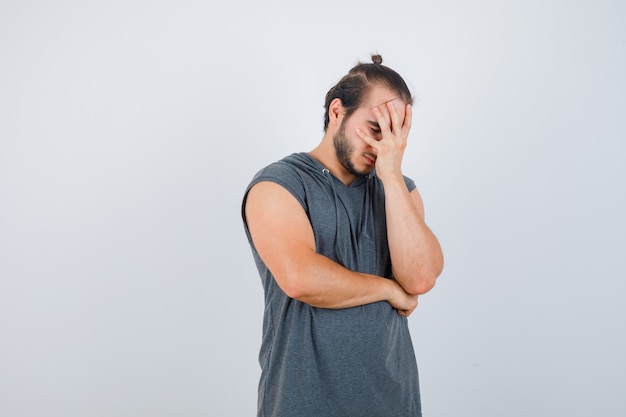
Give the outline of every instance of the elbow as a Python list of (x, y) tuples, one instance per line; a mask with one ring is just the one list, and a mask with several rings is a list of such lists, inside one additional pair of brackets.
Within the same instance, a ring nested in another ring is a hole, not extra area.
[(289, 279), (280, 279), (275, 276), (275, 279), (278, 285), (285, 294), (289, 297), (295, 299), (299, 299), (304, 296), (304, 291), (301, 285), (298, 284), (297, 280), (293, 279), (293, 277)]
[(303, 301), (304, 302), (307, 298), (307, 292), (302, 287), (295, 285), (282, 285), (284, 286), (280, 286), (283, 291), (288, 297), (299, 301)]
[(309, 296), (310, 291), (305, 284), (307, 281), (301, 275), (293, 271), (273, 276), (281, 290), (289, 297), (301, 301), (306, 300)]
[(308, 303), (315, 298), (319, 291), (318, 285), (316, 285), (315, 273), (316, 269), (315, 265), (309, 262), (302, 261), (300, 262), (284, 262), (272, 270), (270, 270), (277, 284), (284, 293), (289, 297), (296, 300)]
[(414, 258), (412, 263), (397, 271), (394, 270), (394, 275), (407, 293), (414, 295), (421, 295), (430, 291), (435, 285), (437, 279), (443, 271), (444, 263), (443, 253), (439, 247), (438, 250), (431, 251), (427, 256), (420, 258)]
[(423, 279), (416, 283), (409, 284), (403, 287), (408, 294), (415, 295), (422, 295), (430, 291), (434, 287), (436, 283), (436, 279)]
[(403, 287), (408, 294), (415, 295), (422, 295), (430, 291), (435, 285), (437, 280), (443, 269), (443, 263), (435, 265), (428, 269), (420, 271), (407, 280), (401, 281), (406, 283)]

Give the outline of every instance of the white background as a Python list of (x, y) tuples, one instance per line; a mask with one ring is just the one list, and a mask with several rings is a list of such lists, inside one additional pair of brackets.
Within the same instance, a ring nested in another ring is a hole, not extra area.
[(0, 5), (0, 402), (1, 416), (251, 416), (255, 414), (263, 293), (240, 222), (240, 200), (246, 184), (259, 168), (292, 152), (311, 150), (322, 137), (323, 98), (327, 90), (357, 62), (376, 52), (405, 78), (416, 96), (414, 123), (404, 165), (405, 173), (415, 179), (426, 203), (427, 221), (441, 240), (447, 265), (435, 289), (423, 297), (410, 322), (421, 375), (425, 417), (624, 416), (626, 377), (625, 237), (626, 3), (619, 1), (337, 1), (297, 2), (121, 1), (4, 1)]

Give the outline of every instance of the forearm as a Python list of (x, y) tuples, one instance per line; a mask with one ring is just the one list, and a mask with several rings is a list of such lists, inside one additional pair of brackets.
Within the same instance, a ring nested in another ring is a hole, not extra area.
[(247, 222), (254, 245), (260, 257), (272, 273), (278, 285), (288, 296), (317, 307), (330, 308), (347, 308), (385, 300), (401, 314), (408, 315), (417, 306), (417, 299), (405, 292), (397, 281), (381, 277), (352, 271), (316, 252), (315, 240), (310, 222), (299, 203), (282, 187), (271, 182), (263, 182), (254, 186), (249, 193), (245, 210)]
[(396, 297), (398, 289), (393, 287), (399, 285), (390, 279), (368, 274), (360, 273), (349, 270), (339, 264), (324, 256), (316, 253), (311, 253), (292, 267), (277, 272), (276, 280), (288, 296), (316, 307), (334, 309), (354, 307), (379, 301), (389, 301)]
[(435, 281), (443, 269), (443, 255), (438, 241), (424, 220), (423, 208), (411, 196), (402, 177), (398, 176), (384, 184), (385, 190), (387, 228), (392, 267), (394, 277), (407, 292), (413, 294), (422, 294), (428, 291), (435, 285)]

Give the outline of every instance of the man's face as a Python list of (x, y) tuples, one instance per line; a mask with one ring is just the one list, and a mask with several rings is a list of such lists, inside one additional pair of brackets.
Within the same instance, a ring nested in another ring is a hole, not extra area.
[(374, 150), (355, 134), (357, 128), (372, 138), (382, 140), (382, 134), (373, 109), (377, 107), (382, 112), (383, 116), (390, 126), (391, 118), (386, 103), (391, 101), (397, 108), (400, 116), (400, 120), (404, 120), (405, 114), (405, 103), (389, 90), (383, 87), (373, 87), (367, 102), (349, 117), (342, 120), (340, 127), (333, 137), (333, 141), (337, 158), (346, 171), (355, 176), (365, 176), (372, 172), (375, 167), (376, 157)]

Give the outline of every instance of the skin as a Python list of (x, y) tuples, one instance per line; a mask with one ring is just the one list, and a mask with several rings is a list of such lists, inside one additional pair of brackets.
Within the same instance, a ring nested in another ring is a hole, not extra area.
[(279, 286), (288, 296), (316, 307), (331, 308), (346, 308), (385, 300), (403, 316), (409, 316), (417, 306), (418, 296), (432, 289), (443, 267), (443, 257), (439, 243), (424, 221), (424, 209), (421, 197), (417, 191), (408, 192), (402, 175), (401, 166), (412, 118), (411, 106), (400, 99), (391, 91), (383, 87), (373, 86), (364, 105), (347, 118), (341, 100), (335, 99), (329, 106), (329, 124), (321, 143), (309, 153), (346, 185), (350, 185), (357, 177), (371, 172), (374, 168), (385, 189), (387, 230), (394, 279), (351, 271), (326, 257), (316, 253), (313, 230), (303, 208), (287, 190), (273, 182), (260, 182), (249, 191), (245, 209), (248, 226), (257, 251), (274, 276)]

